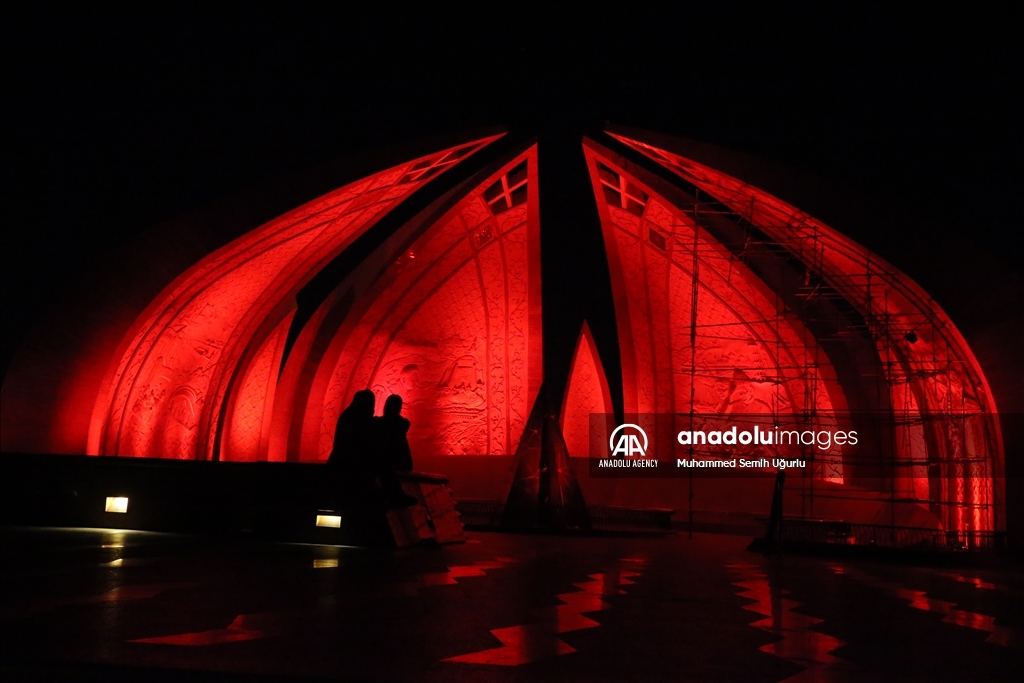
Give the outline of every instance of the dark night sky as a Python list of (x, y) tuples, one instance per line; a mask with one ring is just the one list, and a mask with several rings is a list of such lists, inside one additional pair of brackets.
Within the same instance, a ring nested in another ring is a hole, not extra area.
[(373, 3), (373, 13), (353, 14), (346, 3), (328, 11), (242, 4), (74, 6), (8, 3), (3, 11), (2, 297), (4, 365), (38, 310), (86, 269), (91, 258), (129, 235), (188, 210), (359, 150), (388, 146), (431, 134), (490, 124), (505, 124), (524, 130), (553, 121), (590, 124), (606, 119), (709, 141), (780, 162), (900, 208), (947, 239), (966, 234), (1018, 270), (1021, 221), (1021, 32), (1009, 10), (897, 10), (846, 5), (753, 9), (741, 6), (651, 8), (629, 3), (599, 5), (573, 16), (532, 14), (518, 4), (497, 4), (485, 15)]

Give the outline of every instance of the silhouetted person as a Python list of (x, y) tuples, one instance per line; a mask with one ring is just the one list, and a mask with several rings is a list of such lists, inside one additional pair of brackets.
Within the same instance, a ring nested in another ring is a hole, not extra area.
[(362, 390), (355, 393), (349, 406), (343, 410), (337, 421), (332, 449), (327, 462), (331, 488), (348, 504), (353, 505), (355, 510), (368, 512), (381, 498), (374, 478), (373, 457), (374, 448), (373, 429), (375, 397), (371, 390)]
[(385, 402), (383, 416), (375, 419), (377, 436), (384, 462), (392, 469), (399, 472), (410, 472), (413, 468), (411, 453), (407, 437), (411, 424), (409, 420), (401, 416), (403, 400), (400, 395), (395, 394), (388, 397)]
[(396, 475), (398, 471), (409, 472), (412, 468), (411, 455), (406, 436), (411, 423), (401, 416), (402, 398), (397, 395), (390, 395), (384, 404), (384, 415), (373, 419), (375, 450), (375, 474), (389, 507), (405, 507), (417, 504), (417, 499), (405, 493)]
[(370, 459), (375, 446), (373, 436), (373, 427), (375, 404), (375, 396), (371, 390), (361, 390), (355, 393), (349, 406), (343, 410), (337, 421), (332, 450), (326, 463), (333, 468), (353, 469), (369, 471), (367, 464)]
[(374, 418), (375, 397), (371, 389), (356, 392), (351, 403), (340, 415), (336, 426), (333, 448), (327, 462), (344, 496), (350, 501), (360, 506), (383, 504), (389, 508), (404, 507), (418, 503), (418, 499), (405, 495), (393, 469), (385, 459), (378, 423), (381, 418)]

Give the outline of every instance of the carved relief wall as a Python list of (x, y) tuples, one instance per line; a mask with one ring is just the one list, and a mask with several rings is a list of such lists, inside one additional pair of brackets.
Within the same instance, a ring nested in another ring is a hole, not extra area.
[(331, 448), (336, 420), (355, 392), (366, 387), (376, 392), (379, 407), (387, 395), (397, 392), (406, 400), (404, 412), (413, 423), (409, 436), (412, 452), (439, 455), (513, 454), (540, 382), (540, 328), (539, 235), (535, 152), (532, 148), (468, 194), (443, 219), (427, 230), (390, 268), (377, 288), (366, 295), (369, 303), (357, 321), (335, 343), (341, 346), (319, 414), (316, 452), (302, 452), (302, 460), (325, 460)]
[(237, 391), (230, 399), (230, 418), (225, 426), (225, 432), (221, 437), (225, 444), (223, 451), (225, 460), (252, 462), (267, 459), (272, 413), (278, 376), (289, 328), (294, 314), (288, 314), (278, 325), (272, 334), (265, 339), (246, 369)]
[[(99, 396), (90, 432), (90, 453), (187, 459), (213, 457), (224, 402), (240, 380), (239, 362), (260, 347), (292, 310), (294, 293), (326, 263), (360, 235), (378, 218), (431, 178), (494, 139), (488, 138), (413, 160), (348, 185), (303, 206), (245, 235), (196, 264), (164, 291), (137, 322), (116, 369), (110, 374), (109, 393)], [(247, 454), (251, 446), (235, 442)]]

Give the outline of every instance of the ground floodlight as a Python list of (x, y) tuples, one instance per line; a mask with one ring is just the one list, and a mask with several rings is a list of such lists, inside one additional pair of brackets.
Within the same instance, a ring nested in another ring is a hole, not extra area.
[(324, 568), (337, 568), (339, 565), (337, 558), (330, 558), (326, 559), (313, 559), (313, 569)]
[(105, 512), (122, 513), (126, 513), (128, 509), (128, 497), (118, 496), (120, 497), (106, 497), (105, 508)]
[(318, 514), (316, 517), (316, 526), (321, 527), (340, 528), (341, 524), (341, 517), (337, 515)]

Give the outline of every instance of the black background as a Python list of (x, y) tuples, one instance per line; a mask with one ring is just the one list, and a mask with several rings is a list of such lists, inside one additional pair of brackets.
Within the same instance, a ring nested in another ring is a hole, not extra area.
[(66, 5), (6, 3), (3, 11), (2, 297), (4, 366), (40, 310), (84, 273), (96, 256), (128, 236), (183, 212), (345, 155), (469, 127), (502, 123), (520, 131), (552, 124), (591, 126), (610, 120), (704, 140), (771, 159), (889, 204), (913, 218), (922, 239), (970, 240), (1018, 271), (1021, 229), (1021, 32), (1011, 8), (938, 7), (899, 9), (842, 4), (774, 7), (598, 4), (544, 14), (515, 3), (469, 5), (456, 9), (378, 3), (357, 12), (350, 6), (155, 3)]

